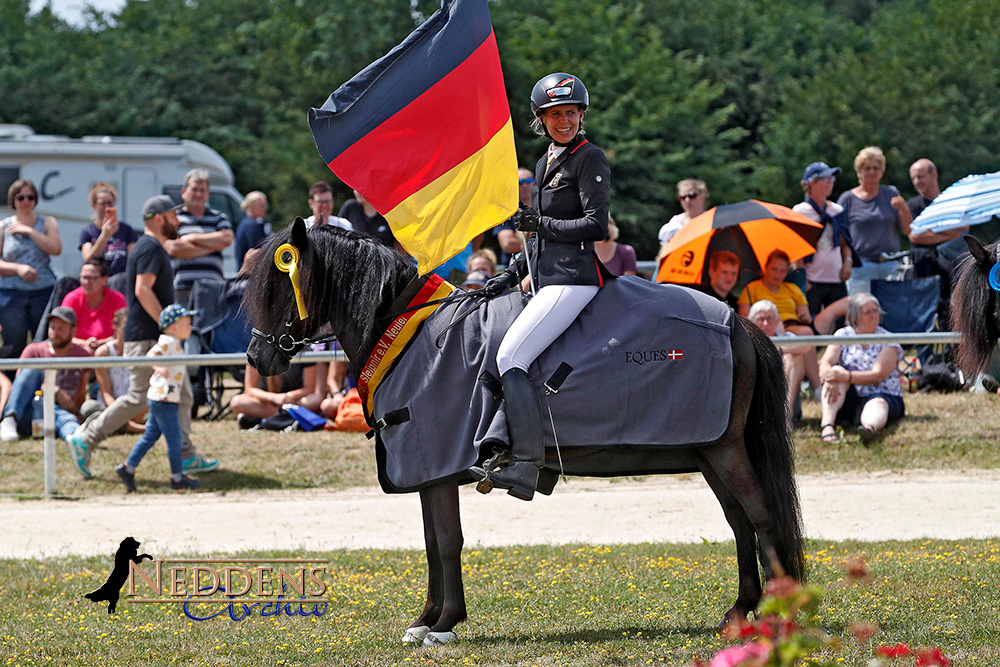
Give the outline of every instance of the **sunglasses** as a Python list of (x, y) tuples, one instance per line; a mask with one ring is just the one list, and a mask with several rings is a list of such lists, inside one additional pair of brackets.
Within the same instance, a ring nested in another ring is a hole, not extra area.
[(35, 195), (31, 194), (19, 194), (15, 196), (15, 201), (34, 201), (37, 199)]
[(678, 197), (682, 200), (693, 199), (698, 197), (700, 193), (693, 192), (690, 192)]
[(527, 178), (522, 178), (518, 180), (518, 184), (521, 185), (528, 184), (532, 184), (534, 181), (533, 177), (525, 177)]

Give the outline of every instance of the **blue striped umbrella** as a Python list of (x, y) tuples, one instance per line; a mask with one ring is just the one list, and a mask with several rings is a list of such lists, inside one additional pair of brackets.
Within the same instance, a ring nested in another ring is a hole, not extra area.
[(1000, 214), (1000, 172), (968, 176), (954, 183), (945, 190), (916, 217), (911, 226), (912, 231), (917, 232), (927, 231), (939, 232), (965, 226), (975, 225), (987, 222), (995, 215)]

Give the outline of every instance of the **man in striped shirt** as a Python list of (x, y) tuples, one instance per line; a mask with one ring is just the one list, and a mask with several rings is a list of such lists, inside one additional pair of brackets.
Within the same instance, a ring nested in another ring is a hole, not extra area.
[(191, 293), (195, 281), (224, 281), (222, 250), (233, 243), (234, 237), (231, 222), (225, 214), (209, 207), (209, 173), (203, 169), (193, 169), (186, 174), (181, 193), (184, 204), (177, 212), (179, 222), (178, 239), (165, 241), (165, 248), (172, 259), (174, 278), (175, 302), (189, 307)]

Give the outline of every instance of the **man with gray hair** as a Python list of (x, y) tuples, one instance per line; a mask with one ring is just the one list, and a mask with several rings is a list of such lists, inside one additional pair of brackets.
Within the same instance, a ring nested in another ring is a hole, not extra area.
[[(804, 356), (810, 348), (806, 347), (782, 347), (779, 340), (775, 343), (782, 355), (787, 384), (787, 402), (788, 410), (787, 417), (790, 425), (795, 411), (795, 403), (799, 393), (800, 386), (805, 376), (805, 365)], [(769, 337), (774, 338), (795, 337), (792, 333), (784, 331), (778, 312), (777, 306), (770, 300), (763, 299), (754, 303), (751, 307), (747, 318), (763, 330)]]
[(165, 241), (164, 248), (173, 259), (175, 302), (188, 306), (195, 281), (224, 281), (222, 250), (231, 245), (234, 239), (232, 224), (225, 214), (209, 207), (209, 175), (206, 170), (195, 168), (186, 174), (181, 194), (184, 203), (177, 213), (179, 223), (177, 239)]
[[(961, 237), (970, 230), (968, 226), (941, 232), (911, 232), (909, 236), (911, 243), (911, 258), (913, 262), (915, 277), (922, 278), (937, 275), (940, 279), (940, 297), (938, 309), (939, 319), (945, 325), (949, 320), (951, 281), (951, 273), (958, 256), (968, 249)], [(911, 165), (909, 171), (911, 181), (918, 194), (906, 202), (914, 220), (941, 192), (938, 181), (938, 171), (933, 162), (926, 158), (920, 158)]]

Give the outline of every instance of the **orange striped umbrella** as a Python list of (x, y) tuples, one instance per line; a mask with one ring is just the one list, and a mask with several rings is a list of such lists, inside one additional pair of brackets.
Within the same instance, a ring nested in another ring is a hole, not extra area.
[(813, 253), (823, 228), (820, 224), (784, 206), (750, 199), (739, 203), (717, 206), (694, 218), (672, 237), (666, 246), (666, 253), (660, 262), (656, 278), (657, 282), (698, 284), (707, 278), (708, 259), (712, 253), (723, 250), (734, 252), (741, 260), (741, 269), (762, 273), (766, 259), (773, 250), (780, 249), (787, 253), (791, 262)]

